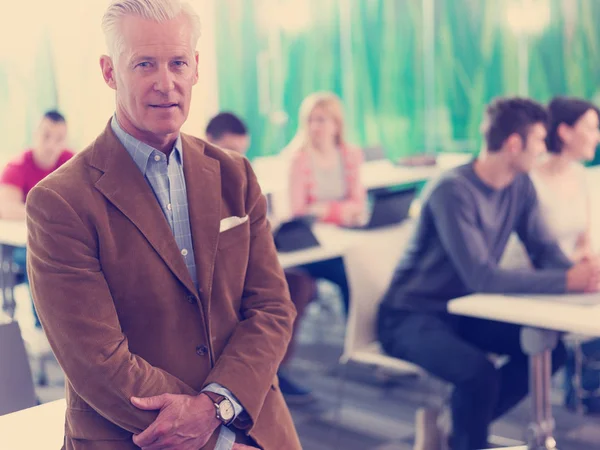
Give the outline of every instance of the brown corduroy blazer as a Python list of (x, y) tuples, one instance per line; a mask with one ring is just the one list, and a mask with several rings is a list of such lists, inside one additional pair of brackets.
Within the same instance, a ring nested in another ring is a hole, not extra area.
[[(266, 202), (247, 159), (182, 133), (184, 171), (199, 290), (196, 290), (167, 221), (149, 184), (108, 125), (94, 143), (36, 186), (27, 198), (28, 266), (34, 302), (53, 351), (65, 373), (67, 402), (65, 441), (66, 449), (136, 449), (131, 433), (140, 433), (154, 421), (158, 412), (137, 410), (130, 402), (130, 396), (147, 397), (165, 393), (195, 395), (212, 381), (229, 389), (244, 407), (251, 420), (234, 424), (241, 439), (247, 433), (264, 450), (295, 450), (301, 447), (289, 412), (278, 387), (276, 372), (290, 339), (295, 312), (276, 253), (266, 214)], [(220, 219), (247, 216), (247, 222), (220, 233)], [(204, 448), (213, 449), (219, 429)]]

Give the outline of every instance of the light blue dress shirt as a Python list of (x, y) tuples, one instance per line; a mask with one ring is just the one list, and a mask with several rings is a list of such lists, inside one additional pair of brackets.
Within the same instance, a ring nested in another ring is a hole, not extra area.
[[(114, 115), (111, 122), (112, 129), (148, 182), (156, 197), (174, 235), (177, 244), (195, 285), (198, 289), (197, 273), (194, 256), (185, 181), (183, 169), (183, 150), (181, 138), (179, 135), (169, 157), (160, 151), (142, 142), (130, 135), (122, 129)], [(204, 389), (227, 397), (233, 404), (236, 418), (245, 411), (243, 407), (231, 392), (225, 388), (215, 383), (211, 383)], [(235, 441), (235, 433), (223, 424), (221, 428), (215, 450), (231, 450)]]

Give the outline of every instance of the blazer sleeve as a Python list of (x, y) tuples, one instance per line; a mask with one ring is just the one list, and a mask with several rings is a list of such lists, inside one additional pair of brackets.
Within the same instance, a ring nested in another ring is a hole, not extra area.
[(195, 389), (129, 351), (127, 338), (122, 332), (111, 294), (98, 257), (98, 243), (95, 234), (81, 219), (75, 210), (55, 191), (39, 185), (30, 192), (26, 203), (28, 236), (28, 269), (35, 306), (52, 349), (74, 390), (98, 413), (118, 426), (133, 433), (140, 433), (156, 419), (157, 412), (139, 410), (130, 403), (130, 396), (146, 397), (166, 393), (196, 395)]
[(246, 206), (250, 222), (250, 249), (242, 301), (241, 314), (242, 318), (206, 380), (204, 384), (217, 383), (229, 389), (243, 406), (249, 417), (247, 422), (236, 421), (235, 425), (240, 428), (250, 429), (259, 415), (267, 395), (274, 382), (277, 370), (283, 358), (290, 340), (296, 311), (291, 299), (283, 271), (279, 263), (269, 224), (266, 218), (266, 201), (260, 190), (257, 180), (247, 160), (245, 160), (248, 182)]

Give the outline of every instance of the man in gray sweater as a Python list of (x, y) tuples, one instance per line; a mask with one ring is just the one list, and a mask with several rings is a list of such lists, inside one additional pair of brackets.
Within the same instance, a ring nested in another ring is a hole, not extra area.
[[(417, 364), (432, 374), (454, 385), (451, 406), (453, 425), (451, 441), (453, 450), (470, 450), (487, 448), (488, 429), (491, 422), (505, 413), (526, 396), (528, 391), (528, 360), (520, 346), (520, 327), (512, 324), (449, 315), (445, 309), (450, 299), (473, 293), (525, 293), (550, 294), (597, 291), (600, 278), (600, 266), (597, 260), (584, 260), (573, 265), (550, 235), (541, 217), (533, 184), (527, 174), (537, 163), (546, 150), (545, 143), (547, 114), (541, 105), (525, 98), (497, 99), (488, 106), (483, 126), (485, 147), (476, 161), (449, 171), (428, 185), (423, 193), (422, 208), (414, 234), (397, 268), (390, 286), (381, 304), (378, 322), (379, 338), (385, 351), (391, 355)], [(503, 270), (498, 265), (512, 231), (516, 232), (523, 243), (536, 270)], [(489, 352), (509, 356), (509, 362), (497, 370), (487, 356)], [(562, 342), (553, 353), (554, 370), (564, 362), (565, 351)]]

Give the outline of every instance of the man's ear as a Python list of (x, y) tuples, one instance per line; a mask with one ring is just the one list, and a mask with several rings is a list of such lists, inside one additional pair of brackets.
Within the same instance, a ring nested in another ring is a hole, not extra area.
[(196, 50), (194, 57), (196, 65), (195, 68), (194, 75), (194, 79), (193, 83), (194, 85), (198, 82), (199, 76), (199, 54)]
[(525, 145), (521, 136), (517, 133), (512, 133), (505, 141), (504, 146), (507, 151), (511, 154), (518, 154), (524, 149)]
[(100, 58), (100, 65), (103, 77), (107, 85), (116, 91), (116, 82), (114, 66), (112, 58), (106, 55), (102, 55)]

